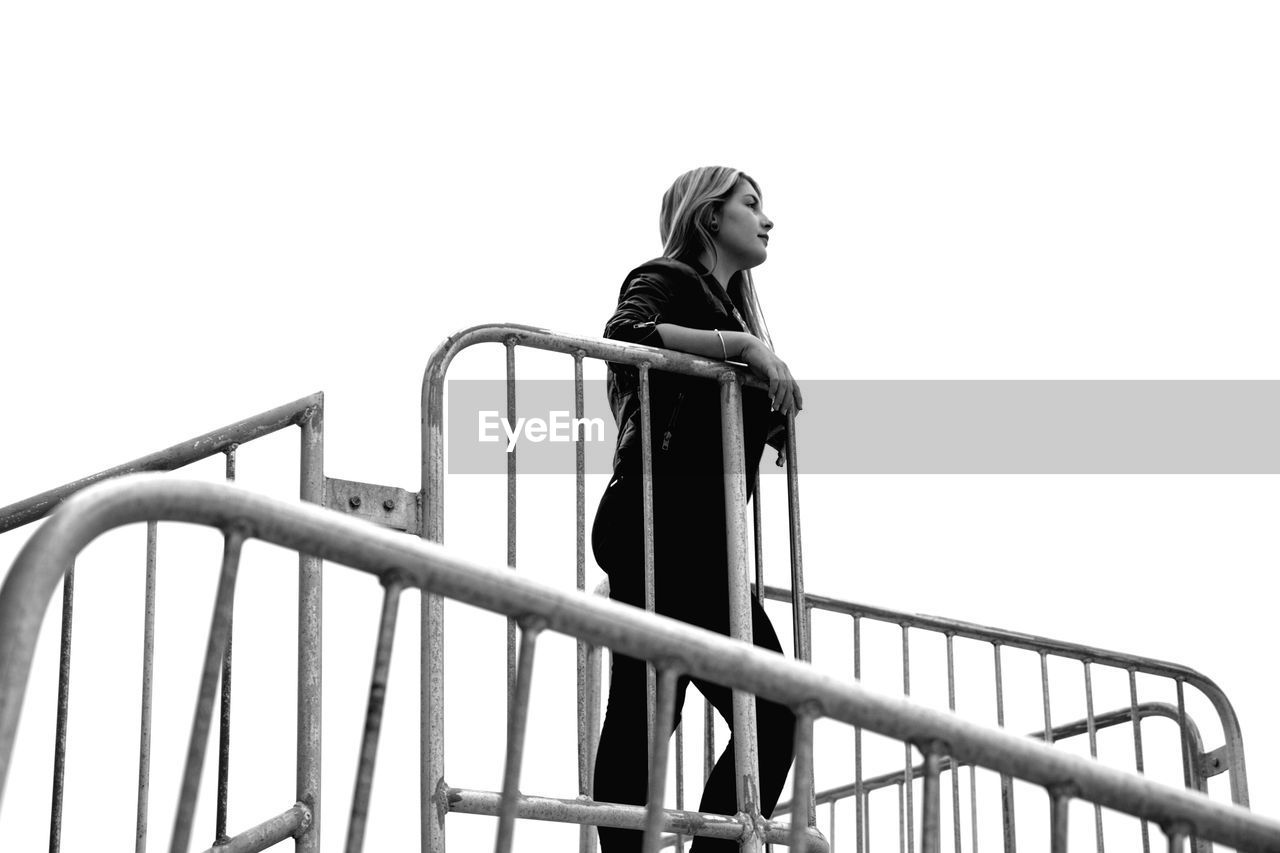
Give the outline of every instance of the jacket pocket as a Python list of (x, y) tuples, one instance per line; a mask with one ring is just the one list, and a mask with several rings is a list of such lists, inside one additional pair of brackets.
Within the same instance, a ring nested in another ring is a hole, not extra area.
[(685, 392), (680, 392), (677, 396), (671, 415), (668, 421), (661, 445), (661, 450), (668, 451), (673, 433), (678, 417), (681, 405), (684, 399)]

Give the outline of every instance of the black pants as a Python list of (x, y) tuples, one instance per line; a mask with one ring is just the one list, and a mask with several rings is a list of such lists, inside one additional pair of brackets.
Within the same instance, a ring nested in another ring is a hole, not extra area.
[[(728, 636), (729, 632), (728, 568), (722, 481), (702, 478), (654, 479), (655, 609), (663, 614)], [(608, 703), (595, 764), (594, 797), (597, 801), (641, 805), (646, 804), (648, 780), (646, 676), (645, 661), (613, 653)], [(644, 607), (643, 528), (639, 474), (625, 474), (605, 491), (593, 525), (592, 544), (595, 557), (610, 579), (610, 598), (639, 607)], [(792, 761), (795, 717), (787, 707), (757, 698), (761, 811), (767, 818), (776, 805)], [(731, 815), (737, 812), (733, 741), (732, 737), (710, 775), (699, 806), (699, 811)], [(733, 729), (732, 689), (685, 676), (678, 679), (674, 723), (679, 723), (686, 688), (691, 680)], [(641, 850), (642, 832), (602, 827), (598, 828), (603, 853), (628, 853)], [(752, 601), (753, 642), (758, 646), (780, 652), (782, 648), (772, 625), (757, 600)], [(697, 838), (690, 853), (728, 853), (740, 849), (735, 841)]]

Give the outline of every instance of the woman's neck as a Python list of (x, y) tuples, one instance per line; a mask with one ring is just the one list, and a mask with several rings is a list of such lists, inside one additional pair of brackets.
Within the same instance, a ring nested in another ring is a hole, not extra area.
[(722, 255), (713, 268), (711, 261), (712, 257), (710, 252), (704, 251), (699, 261), (702, 265), (720, 284), (727, 292), (729, 283), (738, 270), (732, 268)]

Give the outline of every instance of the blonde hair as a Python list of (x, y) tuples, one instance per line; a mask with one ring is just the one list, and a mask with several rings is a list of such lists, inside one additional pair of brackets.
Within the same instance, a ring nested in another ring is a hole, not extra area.
[[(759, 197), (759, 186), (755, 180), (739, 170), (720, 166), (707, 166), (693, 169), (679, 176), (664, 194), (659, 223), (664, 257), (687, 263), (698, 260), (705, 250), (714, 260), (717, 253), (710, 226), (711, 217), (730, 196), (740, 179), (748, 181)], [(748, 325), (748, 331), (772, 348), (772, 343), (755, 288), (750, 270), (741, 270), (731, 279), (728, 290), (732, 297), (735, 286), (740, 290), (741, 312)]]

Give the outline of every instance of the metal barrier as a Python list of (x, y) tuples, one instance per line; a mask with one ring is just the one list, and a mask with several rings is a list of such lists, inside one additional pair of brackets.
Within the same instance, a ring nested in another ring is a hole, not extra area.
[[(899, 627), (902, 633), (901, 662), (904, 695), (911, 694), (910, 657), (910, 631), (928, 632), (945, 637), (947, 653), (947, 690), (950, 710), (956, 710), (956, 685), (953, 645), (957, 637), (989, 644), (993, 651), (996, 723), (1003, 728), (1005, 689), (1001, 655), (1005, 648), (1028, 650), (1040, 658), (1040, 691), (1044, 726), (1035, 736), (1050, 744), (1077, 733), (1088, 734), (1091, 757), (1098, 758), (1097, 732), (1106, 727), (1131, 723), (1136, 773), (1144, 773), (1144, 747), (1141, 720), (1150, 716), (1166, 716), (1179, 724), (1182, 769), (1185, 787), (1206, 792), (1208, 777), (1228, 772), (1233, 803), (1249, 806), (1242, 734), (1234, 708), (1218, 685), (1195, 670), (1177, 664), (944, 618), (909, 614), (810, 594), (805, 597), (805, 608), (851, 618), (852, 625), (851, 676), (862, 677), (863, 649), (860, 631), (865, 620)], [(1055, 657), (1080, 662), (1082, 675), (1079, 685), (1085, 697), (1086, 719), (1063, 727), (1055, 727), (1050, 709), (1049, 661)], [(1104, 714), (1094, 714), (1093, 667), (1110, 667), (1123, 671), (1128, 677), (1130, 707)], [(1185, 688), (1194, 687), (1212, 703), (1224, 733), (1225, 745), (1206, 753), (1196, 725), (1187, 714)], [(1138, 674), (1171, 680), (1177, 696), (1177, 705), (1139, 702)], [(1001, 817), (1006, 852), (1016, 851), (1014, 790), (1007, 777), (1001, 783)], [(863, 779), (861, 736), (855, 729), (854, 789), (871, 790)], [(952, 773), (952, 798), (957, 851), (960, 807), (959, 777)], [(862, 836), (863, 801), (856, 799), (857, 851), (864, 851)], [(770, 600), (791, 602), (789, 590), (766, 586), (764, 595)], [(1105, 842), (1101, 810), (1094, 810), (1098, 850), (1104, 849)], [(1142, 827), (1143, 851), (1151, 849), (1146, 825)], [(909, 819), (912, 809), (909, 785), (904, 798)], [(904, 766), (910, 776), (912, 765), (909, 751)], [(1197, 843), (1197, 849), (1207, 850), (1207, 844)]]
[[(507, 418), (516, 421), (515, 350), (518, 345), (573, 357), (576, 417), (583, 418), (583, 359), (594, 358), (638, 368), (642, 446), (642, 473), (646, 610), (654, 609), (652, 461), (649, 388), (651, 369), (717, 381), (720, 386), (725, 478), (731, 636), (749, 641), (752, 635), (748, 568), (745, 466), (742, 443), (741, 387), (768, 387), (747, 370), (724, 362), (678, 352), (594, 338), (567, 336), (528, 326), (499, 324), (473, 327), (448, 338), (430, 357), (423, 381), (422, 537), (437, 543), (444, 542), (444, 381), (449, 365), (459, 352), (478, 343), (497, 342), (506, 346)], [(444, 755), (443, 716), (443, 608), (440, 598), (427, 594), (422, 603), (423, 649), (422, 668), (424, 737), (421, 779), (426, 850), (444, 850), (444, 817), (448, 810), (483, 812), (488, 806), (467, 797), (454, 804), (443, 803)], [(800, 534), (798, 458), (795, 419), (791, 414), (787, 424), (787, 478), (792, 586), (797, 591), (793, 604), (794, 648), (799, 659), (810, 659)], [(584, 808), (591, 808), (592, 770), (599, 704), (589, 702), (588, 647), (580, 642), (577, 662), (579, 795)], [(735, 750), (740, 808), (759, 808), (750, 795), (759, 785), (754, 704), (745, 695), (734, 692)], [(585, 451), (579, 441), (576, 462), (577, 589), (585, 591)], [(509, 452), (507, 460), (507, 563), (516, 567), (516, 499), (517, 453)], [(515, 620), (508, 620), (508, 708), (510, 714), (521, 702)], [(663, 692), (653, 666), (648, 667), (648, 728), (653, 746)], [(758, 488), (754, 511), (756, 584), (764, 586)], [(580, 851), (594, 850), (595, 835), (585, 824), (580, 837)], [(682, 761), (677, 763), (677, 808), (683, 807)], [(803, 772), (812, 790), (812, 762)], [(429, 799), (437, 803), (434, 811), (425, 807)]]
[[(225, 455), (225, 479), (235, 481), (237, 447), (295, 425), (301, 427), (300, 499), (320, 504), (323, 490), (323, 394), (318, 392), (2, 508), (0, 508), (0, 534), (43, 518), (76, 493), (94, 484), (138, 472), (172, 471), (219, 454)], [(319, 562), (313, 558), (301, 555), (299, 569), (299, 653), (314, 666), (315, 680), (299, 680), (298, 727), (299, 747), (298, 800), (310, 802), (310, 831), (299, 835), (298, 850), (318, 851), (320, 696), (319, 692), (321, 579)], [(153, 653), (154, 644), (157, 532), (154, 522), (147, 529), (142, 688), (136, 828), (136, 851), (146, 849), (149, 804)], [(54, 853), (60, 849), (67, 722), (69, 712), (75, 565), (70, 565), (64, 578), (58, 695), (49, 850)], [(219, 774), (215, 839), (226, 839), (232, 689), (231, 612), (227, 612), (225, 653), (220, 663)], [(179, 814), (177, 827), (189, 834), (192, 814)], [(184, 787), (195, 784), (194, 778), (185, 778)]]
[[(208, 636), (185, 779), (198, 780), (213, 707), (214, 690), (230, 624), (230, 608), (242, 544), (254, 538), (370, 573), (389, 585), (418, 588), (427, 594), (456, 600), (514, 618), (522, 631), (516, 713), (508, 734), (507, 768), (501, 794), (459, 791), (442, 784), (442, 804), (500, 816), (498, 851), (510, 850), (515, 817), (546, 818), (646, 829), (646, 849), (655, 849), (662, 829), (733, 838), (751, 850), (766, 841), (785, 841), (797, 849), (826, 850), (827, 844), (802, 820), (792, 825), (740, 815), (711, 820), (661, 807), (663, 748), (651, 754), (650, 779), (658, 780), (647, 808), (522, 798), (518, 791), (524, 728), (520, 723), (538, 634), (548, 629), (657, 664), (660, 680), (659, 733), (670, 730), (671, 684), (685, 673), (785, 704), (799, 712), (796, 733), (798, 764), (791, 811), (804, 816), (813, 805), (806, 779), (815, 720), (828, 718), (914, 746), (923, 753), (924, 799), (919, 829), (924, 851), (940, 850), (943, 756), (1042, 787), (1051, 799), (1049, 842), (1053, 853), (1066, 850), (1069, 806), (1077, 799), (1150, 821), (1165, 831), (1170, 852), (1183, 851), (1189, 834), (1244, 850), (1280, 851), (1280, 822), (1026, 739), (822, 674), (809, 665), (686, 624), (577, 591), (557, 589), (511, 573), (453, 557), (440, 546), (382, 530), (316, 506), (276, 501), (231, 485), (138, 475), (98, 485), (70, 499), (26, 544), (0, 590), (0, 798), (5, 789), (23, 695), (42, 618), (60, 578), (86, 544), (110, 528), (147, 521), (179, 521), (217, 527), (224, 535), (224, 559)], [(317, 840), (313, 801), (301, 797), (273, 819), (229, 839), (219, 850), (258, 851), (287, 838)], [(192, 812), (196, 785), (183, 785), (178, 817)], [(307, 744), (299, 737), (298, 760), (301, 767)], [(375, 737), (380, 720), (369, 716)]]

